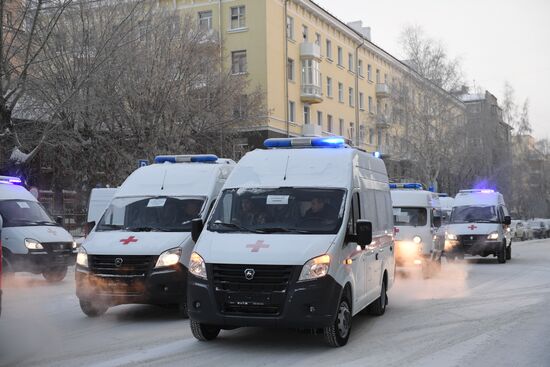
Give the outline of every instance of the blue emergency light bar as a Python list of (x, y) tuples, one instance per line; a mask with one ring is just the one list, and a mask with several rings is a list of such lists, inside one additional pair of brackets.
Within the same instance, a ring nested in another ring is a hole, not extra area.
[(471, 189), (467, 190), (460, 190), (460, 193), (485, 193), (483, 194), (495, 193), (495, 190), (491, 189)]
[(390, 183), (389, 185), (390, 189), (409, 189), (422, 190), (424, 189), (422, 184), (418, 183)]
[(161, 156), (156, 156), (154, 162), (160, 164), (168, 162), (169, 163), (215, 163), (219, 158), (215, 155), (171, 155), (173, 156), (166, 155)]
[(267, 148), (294, 148), (298, 147), (305, 148), (303, 147), (326, 148), (341, 148), (346, 147), (345, 138), (338, 136), (332, 137), (311, 137), (297, 138), (276, 138), (266, 139), (264, 142), (264, 146)]
[(20, 178), (7, 176), (0, 176), (0, 183), (3, 184), (9, 184), (18, 185), (22, 185), (22, 181)]

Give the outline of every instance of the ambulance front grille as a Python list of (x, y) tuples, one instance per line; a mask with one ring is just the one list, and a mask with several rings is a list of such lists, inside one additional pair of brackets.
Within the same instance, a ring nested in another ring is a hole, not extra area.
[(89, 264), (91, 272), (95, 275), (106, 277), (145, 277), (150, 270), (154, 267), (158, 256), (138, 255), (121, 256), (115, 255), (89, 255)]

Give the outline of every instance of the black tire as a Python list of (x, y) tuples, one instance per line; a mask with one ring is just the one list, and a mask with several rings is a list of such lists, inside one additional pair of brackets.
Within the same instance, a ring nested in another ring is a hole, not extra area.
[(50, 283), (56, 283), (60, 282), (66, 277), (67, 271), (67, 267), (62, 267), (64, 268), (57, 268), (49, 269), (43, 272), (42, 274), (45, 279)]
[(190, 320), (190, 325), (192, 333), (195, 338), (200, 341), (210, 341), (215, 339), (219, 334), (221, 329), (219, 327), (215, 326), (202, 324), (194, 320)]
[(89, 317), (98, 317), (104, 314), (105, 314), (108, 309), (107, 305), (100, 304), (92, 301), (83, 299), (79, 299), (80, 307), (84, 314)]
[(352, 316), (351, 305), (346, 295), (343, 295), (339, 303), (334, 323), (330, 326), (323, 329), (323, 332), (325, 340), (331, 347), (341, 347), (347, 344), (351, 332), (352, 320)]
[(188, 313), (187, 301), (182, 301), (182, 302), (178, 304), (178, 310), (180, 317), (184, 319), (188, 319), (189, 318)]
[(512, 256), (512, 245), (510, 244), (506, 249), (506, 260), (511, 260)]
[(384, 315), (388, 301), (386, 285), (386, 281), (383, 281), (382, 284), (381, 289), (381, 293), (380, 297), (376, 300), (369, 306), (370, 308), (370, 314), (376, 316), (380, 316)]
[(504, 264), (506, 261), (506, 247), (505, 243), (503, 243), (497, 254), (497, 260), (499, 264)]

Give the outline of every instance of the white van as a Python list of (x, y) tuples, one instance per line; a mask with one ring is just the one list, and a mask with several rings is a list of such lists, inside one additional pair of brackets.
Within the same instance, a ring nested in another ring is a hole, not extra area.
[(160, 156), (155, 159), (155, 164), (140, 168), (133, 172), (118, 189), (105, 213), (79, 249), (76, 270), (76, 285), (82, 311), (91, 318), (105, 313), (111, 306), (132, 303), (167, 305), (178, 305), (181, 315), (187, 317), (186, 292), (187, 266), (194, 244), (190, 237), (192, 219), (206, 217), (225, 181), (235, 165), (233, 161), (210, 155), (194, 155), (190, 156)]
[(400, 184), (390, 183), (395, 228), (395, 249), (397, 266), (413, 264), (422, 266), (422, 273), (426, 279), (440, 269), (441, 261), (445, 240), (445, 235), (441, 228), (441, 209), (438, 194), (424, 190), (422, 184), (408, 183)]
[(446, 228), (446, 235), (445, 252), (448, 259), (452, 261), (456, 258), (462, 259), (465, 255), (477, 255), (485, 257), (491, 255), (497, 256), (499, 264), (511, 259), (512, 235), (508, 229), (511, 224), (511, 220), (502, 195), (494, 190), (478, 189), (472, 190), (461, 190), (456, 196), (451, 215), (450, 222)]
[(99, 222), (103, 214), (108, 207), (116, 192), (118, 188), (95, 188), (91, 190), (88, 206), (87, 222)]
[(448, 195), (448, 194), (441, 193), (439, 194), (438, 194), (441, 207), (442, 215), (442, 224), (446, 224), (449, 222), (452, 209), (454, 202), (454, 198), (449, 196)]
[(387, 291), (393, 285), (395, 268), (392, 213), (387, 174), (383, 161), (369, 154), (346, 146), (342, 137), (318, 138), (269, 139), (264, 143), (268, 150), (257, 150), (247, 153), (238, 164), (226, 183), (204, 230), (200, 221), (194, 221), (193, 236), (198, 241), (189, 263), (188, 300), (191, 330), (196, 338), (204, 341), (216, 338), (220, 330), (246, 326), (303, 328), (321, 330), (330, 345), (341, 346), (347, 343), (351, 329), (352, 316), (367, 308), (376, 315), (383, 315), (387, 304)]
[(59, 282), (65, 278), (68, 266), (74, 265), (76, 245), (72, 237), (60, 224), (56, 222), (31, 193), (21, 186), (21, 180), (14, 177), (0, 176), (0, 214), (3, 219), (2, 243), (3, 249), (3, 273), (16, 272), (30, 272), (36, 274), (42, 274), (45, 279), (50, 282)]

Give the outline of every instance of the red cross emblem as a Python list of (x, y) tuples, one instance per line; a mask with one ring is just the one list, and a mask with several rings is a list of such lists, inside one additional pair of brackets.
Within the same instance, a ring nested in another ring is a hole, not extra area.
[(121, 239), (120, 242), (124, 244), (122, 245), (127, 245), (133, 242), (138, 242), (138, 238), (137, 240), (134, 236), (131, 236), (126, 239)]
[(473, 225), (471, 225), (467, 227), (471, 230), (475, 230), (474, 229), (478, 228), (478, 227), (472, 224)]
[(246, 247), (251, 249), (251, 252), (259, 252), (260, 249), (264, 248), (268, 248), (271, 246), (269, 245), (264, 243), (263, 239), (262, 241), (258, 241), (254, 244), (250, 244), (246, 245)]

